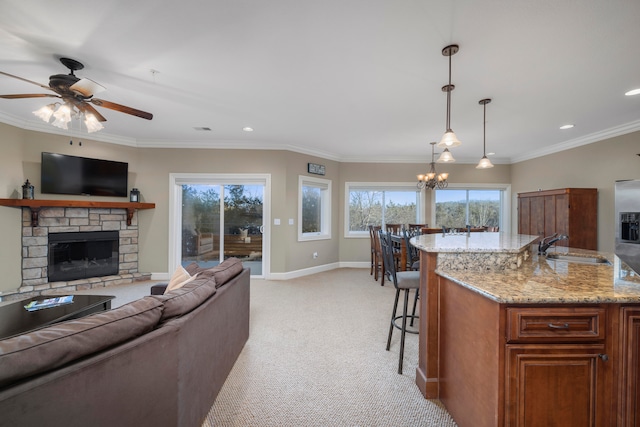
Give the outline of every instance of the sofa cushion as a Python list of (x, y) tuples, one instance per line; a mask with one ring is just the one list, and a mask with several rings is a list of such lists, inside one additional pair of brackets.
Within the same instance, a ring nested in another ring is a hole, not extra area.
[(194, 275), (201, 271), (202, 269), (195, 261), (184, 267), (187, 272), (191, 275)]
[(143, 334), (153, 329), (158, 323), (163, 310), (161, 302), (152, 297), (145, 297), (115, 309), (60, 323), (21, 335), (0, 341), (0, 387), (25, 377), (54, 369), (81, 357), (94, 353)]
[(166, 293), (162, 295), (153, 295), (152, 297), (163, 303), (164, 309), (160, 321), (165, 321), (171, 318), (183, 315), (193, 310), (212, 295), (216, 293), (216, 288), (214, 283), (209, 277), (198, 277), (198, 279), (178, 289)]
[(222, 263), (214, 267), (206, 269), (200, 269), (198, 273), (202, 276), (211, 276), (215, 279), (216, 287), (219, 287), (225, 284), (240, 273), (243, 268), (242, 261), (234, 257), (225, 259)]

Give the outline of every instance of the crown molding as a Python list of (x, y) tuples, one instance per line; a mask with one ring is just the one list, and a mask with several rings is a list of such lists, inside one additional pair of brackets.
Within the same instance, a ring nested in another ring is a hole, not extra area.
[(607, 129), (567, 141), (527, 153), (523, 155), (513, 157), (509, 160), (511, 164), (549, 155), (608, 139), (627, 134), (640, 130), (640, 119), (632, 122)]

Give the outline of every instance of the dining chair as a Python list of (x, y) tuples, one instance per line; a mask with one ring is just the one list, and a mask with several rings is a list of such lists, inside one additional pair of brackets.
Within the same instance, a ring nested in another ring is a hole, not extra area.
[[(410, 290), (418, 291), (420, 282), (420, 273), (417, 271), (410, 271), (396, 272), (391, 235), (389, 232), (379, 231), (383, 259), (386, 270), (396, 290), (394, 303), (390, 323), (389, 332), (386, 350), (390, 350), (392, 335), (394, 328), (400, 329), (401, 333), (400, 342), (400, 351), (399, 358), (398, 373), (402, 374), (405, 340), (406, 332), (416, 334), (419, 332), (413, 329), (407, 329), (407, 319), (410, 318), (414, 319), (420, 316), (408, 315), (407, 312)], [(404, 299), (402, 315), (397, 315), (397, 308), (401, 291), (404, 292)], [(401, 326), (396, 322), (401, 319), (402, 321)]]
[(377, 281), (380, 276), (382, 277), (382, 281), (381, 285), (384, 285), (384, 280), (385, 272), (380, 243), (379, 234), (381, 230), (381, 226), (370, 226), (370, 230), (372, 241), (372, 271), (374, 275), (374, 279)]
[(414, 224), (411, 223), (407, 224), (407, 226), (410, 231), (420, 231), (421, 228), (427, 228), (428, 226), (428, 224)]
[(391, 224), (387, 223), (385, 227), (387, 232), (391, 232), (391, 233), (396, 235), (400, 235), (402, 230), (403, 224)]

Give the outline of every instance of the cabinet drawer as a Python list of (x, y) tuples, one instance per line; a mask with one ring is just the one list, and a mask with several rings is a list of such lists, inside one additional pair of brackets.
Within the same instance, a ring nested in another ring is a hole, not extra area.
[(507, 342), (585, 342), (605, 340), (606, 309), (598, 307), (572, 307), (544, 308), (537, 307), (535, 308), (507, 308), (507, 337)]

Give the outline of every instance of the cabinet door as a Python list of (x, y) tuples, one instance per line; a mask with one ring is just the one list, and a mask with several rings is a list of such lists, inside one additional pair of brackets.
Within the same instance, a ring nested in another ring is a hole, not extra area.
[(534, 427), (572, 427), (601, 426), (606, 425), (608, 407), (605, 403), (606, 398), (604, 377), (610, 363), (603, 361), (600, 355), (604, 353), (604, 345), (597, 344), (567, 345), (554, 344), (535, 345), (508, 345), (506, 359), (507, 366), (505, 418), (507, 426)]
[[(569, 230), (570, 215), (569, 204), (569, 194), (555, 195), (555, 228), (554, 232), (561, 234), (568, 235), (571, 240), (571, 235), (570, 231), (579, 233), (583, 231), (579, 230)], [(561, 240), (556, 243), (557, 246), (569, 246), (569, 240)]]
[(530, 226), (531, 217), (530, 212), (530, 198), (524, 197), (518, 199), (518, 233), (520, 234), (531, 235)]
[(544, 236), (550, 236), (558, 232), (556, 228), (556, 195), (550, 195), (548, 196), (544, 196)]
[(537, 235), (543, 237), (545, 232), (544, 203), (544, 197), (530, 197), (530, 225), (530, 235)]
[(640, 426), (640, 414), (636, 414), (640, 407), (640, 393), (638, 389), (640, 385), (640, 307), (623, 307), (621, 310), (621, 335), (622, 345), (619, 347), (623, 350), (621, 354), (622, 370), (620, 389), (620, 408), (618, 412), (621, 418), (616, 425), (627, 427)]

